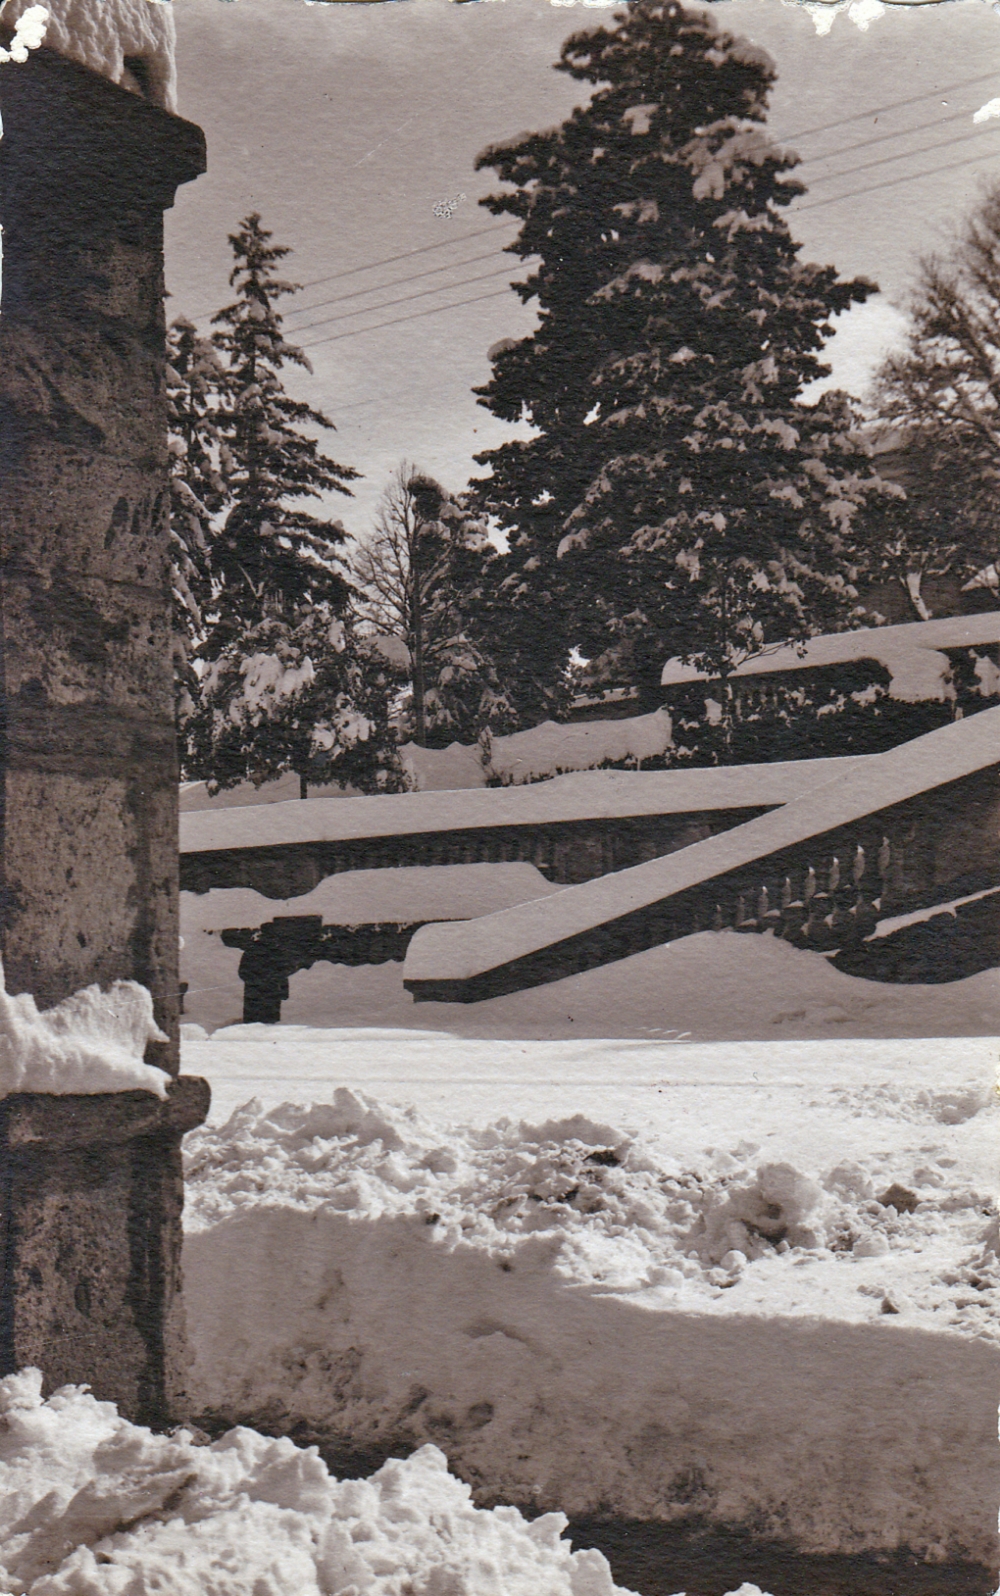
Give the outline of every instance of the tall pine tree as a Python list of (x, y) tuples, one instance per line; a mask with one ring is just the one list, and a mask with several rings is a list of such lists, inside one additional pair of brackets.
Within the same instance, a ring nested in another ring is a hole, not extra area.
[[(178, 539), (198, 578), (197, 648), (188, 677), (192, 704), (181, 725), (182, 763), (186, 776), (206, 779), (213, 790), (249, 779), (259, 784), (292, 769), (299, 774), (304, 795), (308, 781), (329, 781), (373, 791), (400, 787), (403, 779), (388, 718), (390, 700), (398, 685), (387, 662), (355, 636), (350, 608), (351, 590), (340, 555), (347, 536), (341, 522), (313, 514), (308, 504), (334, 491), (348, 495), (357, 472), (328, 458), (308, 429), (333, 428), (324, 413), (286, 393), (281, 374), (286, 364), (311, 369), (304, 353), (284, 339), (277, 302), (298, 289), (274, 270), (290, 250), (275, 244), (255, 213), (229, 238), (236, 261), (230, 279), (237, 299), (213, 318), (214, 390), (204, 407), (190, 380), (176, 424), (179, 456), (190, 463), (193, 451), (182, 430), (189, 422), (196, 452), (204, 446), (220, 490), (200, 504), (209, 511), (207, 522), (191, 506), (178, 517)], [(205, 535), (204, 563), (194, 556), (192, 513)], [(198, 499), (189, 468), (185, 483)]]
[(954, 586), (975, 584), (976, 597), (984, 606), (1000, 602), (1000, 185), (994, 182), (966, 219), (947, 256), (923, 260), (911, 304), (911, 322), (907, 346), (886, 359), (875, 396), (881, 420), (889, 423), (899, 444), (896, 456), (906, 483), (906, 506), (879, 531), (881, 574), (902, 584), (918, 616), (928, 615), (920, 587), (927, 577), (954, 577)]
[(226, 492), (218, 467), (217, 401), (223, 375), (220, 359), (210, 340), (201, 337), (190, 321), (180, 317), (169, 328), (167, 338), (167, 390), (170, 460), (170, 539), (171, 543), (175, 688), (178, 716), (183, 719), (192, 712), (199, 684), (191, 659), (204, 635), (205, 612), (212, 595), (211, 554), (214, 520), (225, 504)]
[(326, 456), (305, 428), (333, 429), (333, 423), (321, 411), (286, 394), (280, 372), (287, 365), (313, 369), (302, 350), (284, 340), (278, 302), (299, 288), (276, 275), (275, 268), (291, 251), (274, 243), (255, 212), (230, 239), (236, 262), (230, 277), (237, 299), (213, 317), (214, 345), (225, 358), (225, 374), (217, 423), (230, 506), (213, 545), (213, 567), (217, 579), (216, 614), (206, 652), (212, 657), (248, 624), (283, 613), (291, 620), (302, 600), (330, 602), (338, 611), (346, 605), (347, 585), (338, 567), (337, 551), (346, 538), (340, 523), (312, 514), (303, 502), (333, 491), (350, 496), (348, 484), (358, 473)]
[(762, 52), (671, 0), (634, 0), (615, 28), (574, 35), (565, 45), (557, 68), (597, 88), (590, 102), (556, 129), (489, 149), (479, 159), (510, 185), (484, 202), (493, 213), (515, 215), (523, 225), (510, 251), (537, 264), (517, 292), (539, 310), (537, 331), (497, 346), (481, 401), (502, 420), (533, 422), (538, 434), (478, 456), (492, 474), (477, 485), (480, 504), (506, 529), (510, 544), (494, 642), (526, 722), (557, 708), (571, 649), (603, 662), (607, 674), (655, 689), (663, 661), (674, 655), (724, 678), (750, 653), (849, 623), (857, 597), (853, 581), (860, 556), (853, 523), (866, 494), (881, 487), (850, 417), (837, 400), (809, 409), (796, 402), (803, 387), (826, 372), (819, 355), (833, 315), (866, 298), (873, 285), (801, 261), (782, 212), (803, 187), (788, 177), (796, 161), (773, 146), (763, 127), (773, 68)]

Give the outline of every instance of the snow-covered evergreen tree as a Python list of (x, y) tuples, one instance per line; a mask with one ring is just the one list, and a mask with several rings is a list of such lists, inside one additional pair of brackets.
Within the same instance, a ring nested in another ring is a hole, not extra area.
[(995, 183), (984, 195), (959, 232), (949, 256), (925, 259), (912, 301), (908, 346), (888, 358), (881, 372), (876, 401), (880, 419), (894, 432), (907, 483), (905, 509), (877, 528), (881, 574), (899, 582), (910, 595), (915, 617), (927, 617), (920, 586), (925, 577), (954, 573), (964, 584), (976, 580), (983, 600), (1000, 601), (1000, 185)]
[(338, 782), (368, 791), (390, 790), (404, 783), (389, 722), (389, 704), (398, 684), (387, 661), (356, 636), (350, 614), (351, 587), (344, 571), (342, 552), (347, 536), (341, 522), (313, 514), (307, 504), (334, 491), (348, 495), (356, 472), (327, 457), (307, 430), (333, 427), (323, 412), (285, 393), (281, 372), (286, 365), (309, 366), (304, 353), (284, 339), (277, 301), (297, 289), (274, 271), (289, 249), (274, 244), (255, 213), (233, 234), (235, 301), (214, 317), (213, 364), (190, 330), (177, 332), (178, 350), (191, 356), (178, 377), (173, 428), (179, 464), (175, 534), (181, 587), (189, 592), (198, 643), (187, 673), (188, 698), (181, 719), (182, 768), (187, 777), (207, 780), (211, 791), (248, 779), (258, 784), (291, 770), (308, 781)]
[(304, 797), (309, 783), (350, 785), (363, 792), (394, 792), (406, 787), (388, 711), (400, 676), (372, 643), (354, 636), (349, 627), (326, 606), (304, 604), (293, 627), (278, 615), (267, 616), (219, 653), (201, 675), (197, 705), (183, 725), (186, 773), (206, 778), (212, 792), (247, 780), (259, 785), (288, 771), (298, 773)]
[(192, 654), (204, 636), (205, 610), (212, 593), (211, 558), (214, 519), (225, 505), (226, 491), (218, 469), (217, 405), (223, 375), (219, 357), (210, 340), (200, 336), (192, 323), (181, 317), (170, 326), (167, 336), (167, 366), (168, 438), (170, 453), (170, 537), (172, 572), (175, 685), (179, 718), (191, 713), (198, 680), (192, 665)]
[(285, 613), (290, 619), (302, 600), (331, 603), (336, 611), (346, 604), (347, 584), (338, 566), (338, 551), (346, 539), (341, 523), (312, 514), (303, 502), (333, 492), (350, 495), (347, 485), (358, 473), (326, 456), (306, 429), (330, 429), (334, 425), (321, 411), (286, 394), (280, 372), (288, 364), (312, 370), (305, 353), (285, 340), (277, 302), (298, 288), (276, 275), (275, 268), (290, 250), (273, 244), (258, 215), (252, 213), (230, 239), (236, 263), (229, 279), (238, 297), (213, 318), (215, 346), (226, 359), (218, 430), (230, 508), (213, 542), (212, 564), (217, 583), (216, 614), (205, 650), (210, 659), (234, 636), (266, 617)]
[(538, 719), (557, 705), (571, 648), (605, 663), (606, 675), (655, 687), (663, 661), (674, 655), (725, 678), (746, 655), (849, 623), (855, 603), (856, 514), (867, 493), (880, 487), (852, 418), (838, 401), (807, 408), (796, 402), (804, 386), (827, 371), (819, 356), (833, 316), (872, 292), (869, 282), (839, 282), (835, 269), (802, 263), (782, 211), (803, 187), (789, 177), (797, 159), (775, 147), (763, 127), (774, 67), (761, 51), (671, 0), (634, 0), (615, 28), (574, 35), (563, 48), (559, 69), (597, 88), (590, 102), (555, 129), (489, 149), (479, 158), (509, 186), (484, 202), (494, 214), (514, 214), (523, 225), (511, 252), (537, 263), (518, 291), (540, 314), (535, 333), (497, 345), (482, 402), (503, 421), (532, 421), (538, 433), (480, 455), (492, 474), (477, 485), (479, 504), (497, 517), (511, 544), (495, 644), (525, 720)]

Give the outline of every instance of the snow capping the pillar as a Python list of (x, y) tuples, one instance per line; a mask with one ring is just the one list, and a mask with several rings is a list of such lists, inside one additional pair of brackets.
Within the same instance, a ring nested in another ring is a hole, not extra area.
[[(100, 74), (120, 86), (141, 95), (170, 113), (177, 112), (174, 18), (169, 0), (45, 0), (49, 18), (44, 45)], [(35, 0), (9, 0), (0, 9), (0, 21), (11, 27)]]
[(81, 990), (50, 1009), (40, 1012), (31, 994), (7, 994), (0, 964), (0, 1098), (19, 1091), (59, 1095), (144, 1090), (165, 1098), (169, 1078), (165, 1071), (142, 1061), (147, 1042), (168, 1040), (155, 1022), (150, 992), (134, 981), (117, 981), (105, 992), (96, 984)]

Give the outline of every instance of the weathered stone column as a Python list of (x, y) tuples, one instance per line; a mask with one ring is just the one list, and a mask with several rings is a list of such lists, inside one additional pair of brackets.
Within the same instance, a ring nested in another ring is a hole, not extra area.
[[(149, 1048), (147, 1062), (178, 1072), (177, 773), (173, 733), (163, 295), (163, 213), (178, 187), (205, 169), (201, 131), (43, 47), (25, 63), (0, 67), (0, 221), (3, 227), (3, 278), (0, 308), (0, 707), (0, 937), (8, 992), (29, 991), (46, 1008), (86, 984), (132, 978), (152, 991), (157, 1022), (171, 1040)], [(157, 1423), (164, 1417), (177, 1350), (174, 1297), (180, 1248), (179, 1136), (207, 1111), (207, 1087), (193, 1081), (174, 1088), (167, 1105), (146, 1093), (67, 1098), (15, 1097), (0, 1105), (0, 1204), (2, 1211), (0, 1371), (36, 1361), (51, 1379), (85, 1381), (133, 1417)]]
[(159, 1429), (185, 1414), (185, 1360), (180, 1268), (183, 1187), (180, 1146), (183, 1134), (204, 1119), (209, 1101), (207, 1082), (183, 1076), (171, 1086), (166, 1104), (147, 1092), (64, 1096), (15, 1093), (0, 1103), (0, 1375), (32, 1365), (43, 1369), (47, 1390), (83, 1382), (133, 1420)]

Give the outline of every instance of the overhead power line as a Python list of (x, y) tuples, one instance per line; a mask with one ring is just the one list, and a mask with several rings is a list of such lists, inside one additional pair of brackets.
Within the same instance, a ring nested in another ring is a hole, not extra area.
[(853, 115), (782, 137), (782, 143), (786, 140), (810, 137), (867, 118), (881, 115), (889, 111), (924, 102), (934, 94), (947, 94), (985, 81), (995, 82), (997, 74), (994, 70), (941, 88), (859, 112)]
[(439, 307), (433, 307), (366, 328), (355, 329), (325, 337), (303, 347), (309, 351), (328, 343), (354, 337), (447, 311), (501, 297), (507, 297), (508, 290), (502, 289)]
[[(506, 296), (507, 289), (501, 290), (398, 317), (366, 327), (329, 335), (304, 345), (305, 350), (310, 351), (329, 343), (404, 324), (414, 320)], [(840, 203), (870, 192), (876, 192), (908, 182), (978, 164), (974, 159), (947, 164), (866, 187), (800, 207), (789, 213), (792, 217), (805, 211), (826, 205)], [(390, 308), (386, 306), (371, 309)]]
[(835, 172), (813, 179), (809, 186), (813, 187), (820, 183), (830, 182), (883, 166), (937, 151), (968, 143), (970, 139), (997, 132), (1000, 127), (982, 127), (976, 132), (918, 147), (904, 153), (882, 157), (874, 161), (852, 167), (849, 171)]
[[(480, 238), (506, 231), (510, 221), (504, 221), (429, 244), (308, 280), (299, 286), (304, 290), (343, 280), (366, 271), (371, 271)], [(781, 143), (808, 138), (907, 106), (926, 102), (931, 95), (924, 93), (874, 107), (781, 137)], [(824, 160), (867, 148), (874, 144), (905, 136), (907, 130), (895, 134), (887, 133), (870, 140), (863, 140), (817, 159)], [(932, 92), (936, 94), (949, 94), (978, 83), (995, 81), (994, 71), (946, 85)], [(308, 314), (338, 300), (333, 299), (315, 304), (289, 308), (287, 314)], [(393, 287), (395, 283), (449, 269), (448, 264), (407, 279), (397, 279), (380, 287)], [(454, 264), (453, 270), (489, 257), (485, 255)], [(193, 320), (215, 313), (206, 308), (193, 313)], [(966, 113), (955, 113), (952, 117), (939, 119), (940, 123), (949, 122)], [(356, 291), (358, 296), (379, 291), (377, 288)]]
[[(316, 278), (299, 285), (302, 290), (346, 278), (364, 271), (375, 270), (382, 266), (392, 264), (480, 237), (506, 230), (508, 223), (502, 223), (465, 233), (452, 238), (404, 252)], [(197, 317), (215, 313), (206, 309), (194, 313)]]
[[(491, 250), (458, 262), (450, 262), (398, 278), (374, 287), (357, 290), (298, 308), (290, 307), (286, 315), (309, 314), (316, 310), (380, 292), (404, 284), (421, 280), (429, 276), (457, 270), (469, 265), (497, 258), (497, 250)], [(514, 270), (513, 263), (509, 269)]]
[(323, 318), (305, 328), (294, 329), (295, 334), (318, 327), (395, 307), (427, 296), (444, 293), (503, 275), (509, 275), (512, 268), (508, 263), (503, 266), (483, 274), (479, 274), (455, 283), (425, 289), (413, 294), (404, 295), (389, 301)]
[(987, 156), (949, 163), (850, 191), (842, 195), (833, 196), (788, 210), (790, 216), (795, 216), (813, 209), (854, 199), (862, 195), (880, 191), (924, 178), (977, 165)]
[[(863, 140), (851, 145), (819, 155), (807, 157), (804, 163), (810, 165), (838, 158), (859, 151), (863, 151), (881, 144), (906, 138), (923, 129), (910, 127), (892, 132), (887, 132), (871, 139)], [(968, 109), (950, 114), (947, 118), (937, 118), (932, 126), (935, 130), (957, 121), (969, 122), (969, 114)]]

